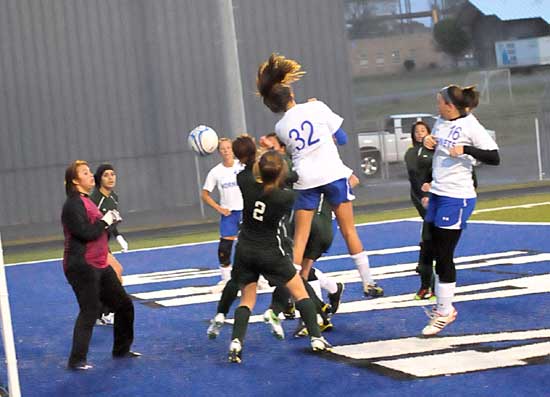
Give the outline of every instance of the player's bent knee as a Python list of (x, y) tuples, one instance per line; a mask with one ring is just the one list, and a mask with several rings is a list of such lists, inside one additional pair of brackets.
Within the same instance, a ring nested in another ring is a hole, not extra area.
[(231, 256), (233, 244), (233, 240), (232, 240), (221, 238), (220, 241), (218, 248), (218, 255), (219, 263), (223, 266), (228, 266), (231, 262)]

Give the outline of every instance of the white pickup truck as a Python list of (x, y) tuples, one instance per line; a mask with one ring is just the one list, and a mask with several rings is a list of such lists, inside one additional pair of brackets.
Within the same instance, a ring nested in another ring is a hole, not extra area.
[[(382, 162), (392, 163), (404, 161), (404, 156), (408, 148), (412, 145), (411, 136), (411, 129), (413, 124), (418, 121), (424, 121), (432, 128), (436, 120), (434, 115), (426, 113), (414, 113), (412, 114), (397, 114), (386, 117), (384, 124), (384, 130), (378, 131), (367, 131), (358, 133), (358, 144), (361, 155), (361, 166), (365, 176), (376, 176), (380, 172)], [(495, 139), (495, 132), (491, 130), (487, 130), (491, 136)]]

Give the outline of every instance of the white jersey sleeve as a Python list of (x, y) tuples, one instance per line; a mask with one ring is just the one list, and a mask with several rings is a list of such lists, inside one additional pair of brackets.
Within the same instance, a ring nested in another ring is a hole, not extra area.
[(498, 146), (489, 134), (483, 125), (481, 125), (477, 119), (472, 115), (471, 123), (472, 125), (472, 133), (470, 137), (471, 141), (470, 145), (479, 149), (486, 150), (498, 150)]
[(217, 166), (213, 168), (208, 172), (208, 173), (203, 186), (203, 190), (207, 190), (208, 192), (212, 192), (216, 186), (217, 184), (217, 179), (216, 170)]

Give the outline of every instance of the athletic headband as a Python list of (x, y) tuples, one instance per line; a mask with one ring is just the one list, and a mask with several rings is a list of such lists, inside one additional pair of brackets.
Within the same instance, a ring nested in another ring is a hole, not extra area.
[(450, 103), (456, 106), (456, 105), (453, 99), (450, 95), (450, 94), (449, 90), (451, 86), (446, 86), (440, 90), (440, 93), (445, 102), (446, 103)]

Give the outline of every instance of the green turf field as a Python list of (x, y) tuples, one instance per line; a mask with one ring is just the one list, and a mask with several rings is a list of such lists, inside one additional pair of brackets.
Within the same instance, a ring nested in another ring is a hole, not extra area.
[[(487, 220), (521, 222), (550, 222), (550, 194), (535, 194), (524, 196), (491, 200), (480, 200), (477, 205), (476, 210), (483, 210), (492, 209), (490, 211), (474, 214), (471, 219), (476, 220)], [(212, 230), (211, 232), (190, 234), (175, 236), (158, 237), (153, 239), (143, 238), (130, 240), (131, 249), (147, 248), (214, 240), (218, 240), (218, 230)], [(43, 250), (33, 249), (28, 252), (15, 254), (5, 253), (5, 263), (12, 263), (57, 258), (62, 256), (62, 243), (60, 247), (56, 248)], [(362, 223), (414, 217), (418, 216), (415, 209), (411, 207), (410, 209), (395, 210), (370, 213), (356, 213), (356, 223)], [(530, 204), (543, 204), (528, 208), (523, 206)], [(115, 244), (112, 249), (117, 250), (119, 246)], [(500, 209), (503, 207), (515, 207), (506, 209)]]

